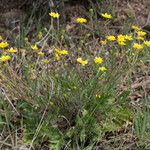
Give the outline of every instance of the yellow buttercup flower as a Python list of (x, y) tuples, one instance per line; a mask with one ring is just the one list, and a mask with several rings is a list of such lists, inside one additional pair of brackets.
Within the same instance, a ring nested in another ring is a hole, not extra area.
[(123, 35), (118, 35), (117, 40), (118, 44), (121, 45), (126, 45), (126, 44), (125, 41), (126, 43), (125, 36)]
[(60, 60), (60, 55), (59, 57), (58, 53), (55, 53), (55, 56), (56, 60)]
[(124, 46), (122, 45), (126, 45), (126, 43), (122, 41), (119, 41), (118, 44)]
[(104, 60), (100, 57), (96, 57), (95, 56), (94, 61), (96, 64), (101, 64), (103, 61)]
[(6, 50), (6, 52), (11, 53), (17, 53), (17, 49), (15, 49), (11, 47), (10, 49)]
[(49, 63), (49, 60), (48, 59), (44, 59), (43, 62), (47, 64)]
[(144, 41), (144, 44), (148, 47), (150, 47), (150, 41)]
[(107, 44), (107, 40), (102, 40), (99, 42), (103, 45), (106, 45)]
[(99, 67), (99, 71), (106, 71), (108, 69), (105, 67)]
[(31, 49), (34, 50), (38, 50), (38, 48), (36, 44), (32, 44), (34, 45), (31, 45)]
[(8, 47), (9, 43), (8, 45), (8, 42), (0, 42), (0, 48), (4, 48)]
[(135, 38), (138, 40), (144, 41), (144, 37), (138, 36)]
[(142, 29), (140, 27), (133, 25), (132, 28), (133, 29), (137, 31), (140, 31)]
[(117, 36), (117, 40), (121, 41), (125, 41), (125, 36), (121, 34)]
[(61, 15), (56, 12), (57, 13), (53, 12), (52, 12), (48, 14), (50, 15), (50, 16), (54, 18), (59, 18), (60, 16)]
[(55, 51), (60, 55), (67, 55), (68, 53), (68, 51), (66, 50), (60, 50), (56, 48), (55, 47)]
[(4, 55), (0, 57), (0, 61), (2, 62), (6, 62), (6, 61), (10, 60), (11, 57), (8, 55)]
[(44, 56), (44, 53), (41, 51), (36, 54), (43, 56)]
[(86, 66), (84, 65), (88, 64), (88, 60), (82, 60), (82, 58), (77, 58), (77, 62), (81, 64), (82, 66)]
[(133, 48), (139, 50), (143, 49), (143, 46), (141, 44), (135, 43), (133, 44)]
[(61, 50), (59, 53), (62, 55), (67, 55), (68, 53), (68, 51), (66, 50)]
[(105, 18), (110, 19), (112, 18), (112, 15), (107, 13), (102, 13), (101, 16)]
[(88, 21), (84, 18), (77, 18), (76, 21), (78, 23), (82, 23), (80, 24), (85, 23)]
[(138, 36), (142, 37), (146, 35), (146, 32), (142, 31), (139, 31), (137, 32)]
[(115, 36), (109, 35), (111, 36), (107, 36), (107, 39), (110, 41), (115, 41), (116, 40)]
[(125, 35), (125, 39), (130, 41), (133, 40), (132, 36), (130, 35)]

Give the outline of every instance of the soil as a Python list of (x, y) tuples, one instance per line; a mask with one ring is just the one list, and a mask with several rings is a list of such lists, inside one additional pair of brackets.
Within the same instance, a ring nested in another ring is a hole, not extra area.
[(128, 20), (127, 19), (132, 17), (135, 23), (136, 24), (143, 27), (148, 26), (150, 26), (150, 1), (148, 0), (114, 0), (114, 7), (116, 3), (117, 4), (116, 7), (116, 13), (117, 15), (120, 19), (120, 21), (124, 20)]

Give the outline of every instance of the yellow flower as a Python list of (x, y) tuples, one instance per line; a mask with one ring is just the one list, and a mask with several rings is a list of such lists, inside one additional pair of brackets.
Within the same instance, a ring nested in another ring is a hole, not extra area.
[(125, 41), (125, 36), (121, 34), (120, 35), (119, 34), (117, 38), (118, 40), (119, 41)]
[(100, 57), (96, 57), (95, 56), (94, 61), (96, 64), (101, 64), (103, 61), (104, 60)]
[(36, 54), (43, 56), (45, 54), (41, 51)]
[(125, 35), (125, 39), (130, 41), (133, 40), (132, 36), (130, 35)]
[(68, 51), (66, 50), (60, 50), (56, 48), (55, 47), (55, 51), (60, 55), (67, 55), (68, 53)]
[(58, 54), (59, 53), (55, 53), (56, 60), (60, 60), (60, 58)]
[(59, 18), (60, 16), (60, 14), (53, 12), (49, 13), (50, 16), (54, 18)]
[(144, 38), (140, 36), (137, 36), (136, 39), (139, 40), (144, 41)]
[(17, 49), (13, 49), (11, 46), (11, 48), (6, 51), (6, 52), (11, 53), (17, 53)]
[(107, 44), (107, 40), (102, 40), (99, 42), (103, 45), (106, 45)]
[(78, 23), (82, 23), (80, 24), (85, 23), (88, 21), (84, 18), (77, 18), (76, 21)]
[(142, 29), (140, 27), (133, 25), (132, 28), (133, 29), (137, 31), (140, 31)]
[(105, 67), (99, 67), (99, 71), (106, 71), (108, 69)]
[(126, 42), (125, 37), (124, 35), (118, 35), (117, 40), (118, 44), (121, 45), (126, 45), (125, 40)]
[(112, 18), (112, 15), (107, 13), (102, 13), (101, 16), (105, 18), (110, 19)]
[(44, 59), (43, 62), (47, 64), (49, 63), (49, 60), (48, 59)]
[(9, 44), (6, 42), (0, 42), (0, 48), (4, 48), (8, 47)]
[(62, 55), (67, 55), (68, 53), (68, 51), (66, 50), (61, 50), (59, 53)]
[(115, 36), (110, 36), (112, 35), (108, 36), (107, 35), (107, 39), (110, 41), (115, 41), (116, 37), (115, 39)]
[(150, 41), (144, 41), (144, 44), (148, 47), (150, 47)]
[(8, 55), (4, 55), (6, 56), (1, 56), (0, 59), (1, 62), (5, 62), (9, 60), (10, 60), (11, 57)]
[(122, 45), (126, 45), (126, 43), (122, 41), (119, 41), (118, 44), (124, 46)]
[(31, 44), (31, 49), (34, 50), (38, 50), (38, 48), (36, 44), (32, 45)]
[(146, 35), (146, 32), (142, 31), (139, 31), (137, 32), (138, 36), (142, 37)]
[(86, 66), (84, 65), (88, 64), (88, 60), (82, 60), (82, 58), (77, 58), (77, 62), (81, 64), (82, 66)]
[(143, 46), (141, 44), (135, 43), (133, 44), (133, 48), (139, 50), (143, 49)]

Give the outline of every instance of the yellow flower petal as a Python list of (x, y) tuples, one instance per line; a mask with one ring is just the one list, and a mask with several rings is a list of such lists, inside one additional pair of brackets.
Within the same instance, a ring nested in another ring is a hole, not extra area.
[(142, 29), (140, 27), (133, 25), (132, 28), (133, 29), (137, 31), (140, 31)]
[(78, 23), (82, 23), (80, 24), (85, 23), (88, 21), (84, 18), (77, 18), (76, 21)]
[(112, 18), (112, 15), (107, 13), (102, 13), (101, 16), (105, 18), (110, 19)]
[(81, 64), (82, 66), (86, 66), (84, 65), (88, 64), (88, 60), (81, 60), (83, 59), (79, 57), (78, 59), (77, 57), (77, 62)]
[(8, 45), (8, 42), (0, 42), (0, 48), (4, 48), (8, 47), (9, 43)]
[(133, 44), (133, 48), (139, 50), (143, 49), (143, 46), (141, 44), (135, 43)]
[(60, 13), (59, 15), (56, 11), (56, 13), (54, 12), (50, 12), (49, 15), (53, 18), (57, 18), (57, 20), (60, 16)]
[(104, 60), (100, 57), (96, 57), (95, 56), (94, 61), (96, 64), (101, 64), (103, 61)]
[(12, 46), (10, 49), (6, 50), (6, 52), (11, 53), (17, 53), (17, 49), (13, 49)]
[(99, 42), (103, 45), (106, 45), (107, 44), (107, 40), (102, 40)]
[(99, 71), (106, 71), (108, 69), (105, 67), (99, 67)]
[(146, 32), (142, 31), (139, 31), (137, 32), (138, 36), (142, 37), (146, 35)]
[(10, 60), (11, 57), (8, 55), (4, 55), (6, 56), (1, 56), (0, 59), (1, 62), (5, 62), (9, 60)]
[(44, 54), (44, 53), (40, 51), (41, 52), (36, 53), (39, 55), (43, 56)]
[(144, 44), (148, 47), (150, 47), (150, 41), (144, 41)]
[(34, 50), (38, 50), (38, 48), (36, 44), (32, 44), (34, 45), (31, 45), (31, 49)]
[(115, 41), (116, 40), (115, 36), (109, 35), (111, 36), (107, 36), (107, 39), (110, 41)]

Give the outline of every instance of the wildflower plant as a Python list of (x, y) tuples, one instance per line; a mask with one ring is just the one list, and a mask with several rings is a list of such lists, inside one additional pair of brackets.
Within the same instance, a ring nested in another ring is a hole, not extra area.
[[(137, 63), (148, 50), (150, 44), (145, 38), (146, 33), (136, 26), (132, 26), (136, 34), (129, 33), (125, 35), (121, 34), (117, 35), (106, 35), (103, 38), (99, 37), (98, 50), (92, 45), (84, 43), (87, 40), (90, 44), (91, 36), (83, 36), (78, 43), (74, 42), (60, 26), (57, 21), (57, 28), (51, 21), (50, 29), (44, 34), (40, 35), (39, 41), (44, 39), (50, 40), (51, 44), (47, 44), (45, 40), (45, 45), (40, 46), (38, 41), (34, 43), (27, 41), (26, 47), (14, 48), (1, 38), (0, 47), (1, 54), (0, 57), (0, 65), (1, 69), (0, 74), (0, 84), (2, 92), (1, 97), (3, 101), (0, 107), (4, 107), (6, 114), (2, 118), (3, 121), (8, 121), (11, 125), (14, 118), (21, 117), (22, 120), (16, 118), (16, 124), (12, 128), (19, 128), (21, 123), (23, 122), (21, 143), (29, 145), (30, 149), (33, 146), (40, 148), (40, 143), (48, 142), (49, 149), (61, 150), (66, 147), (68, 149), (93, 149), (94, 144), (105, 137), (106, 133), (114, 133), (121, 130), (122, 127), (128, 122), (132, 122), (133, 120), (132, 112), (129, 107), (130, 97), (129, 99), (130, 89), (121, 89), (121, 80), (128, 75), (129, 77), (132, 73), (132, 69), (137, 67)], [(81, 24), (86, 23), (87, 25), (82, 27), (87, 29), (88, 21), (84, 18), (76, 18), (79, 27)], [(48, 14), (53, 18), (58, 20), (61, 16), (59, 13), (51, 12)], [(113, 18), (110, 14), (105, 13), (101, 15), (107, 19)], [(145, 41), (141, 41), (136, 38), (138, 36), (143, 37)], [(12, 101), (15, 101), (15, 107)], [(80, 41), (82, 45), (78, 45)], [(9, 126), (5, 126), (11, 130)], [(12, 117), (8, 114), (11, 113)]]

